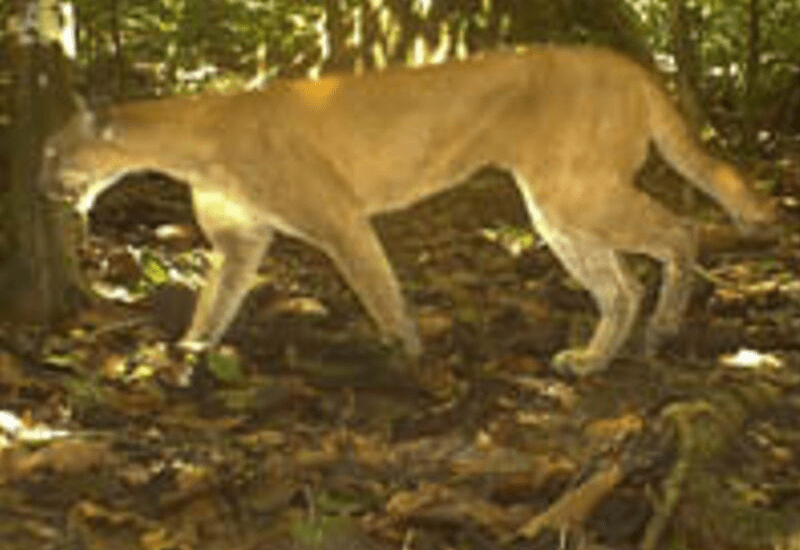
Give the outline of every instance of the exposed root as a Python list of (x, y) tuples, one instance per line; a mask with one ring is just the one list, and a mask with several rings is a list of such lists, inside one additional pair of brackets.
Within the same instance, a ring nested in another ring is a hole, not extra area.
[(624, 478), (624, 473), (620, 464), (614, 462), (602, 470), (598, 471), (582, 484), (566, 492), (553, 504), (549, 508), (526, 523), (517, 531), (518, 535), (528, 538), (535, 538), (544, 528), (552, 528), (563, 535), (571, 529), (581, 530), (583, 525), (598, 503), (610, 493), (613, 488)]
[(674, 403), (665, 408), (661, 415), (665, 430), (672, 429), (676, 440), (677, 457), (669, 474), (663, 482), (660, 502), (654, 503), (654, 513), (647, 525), (640, 546), (640, 550), (654, 550), (681, 502), (690, 509), (691, 531), (696, 530), (701, 538), (717, 539), (721, 537), (737, 547), (751, 548), (775, 545), (800, 528), (800, 513), (789, 509), (778, 510), (762, 508), (745, 501), (731, 493), (714, 462), (728, 450), (733, 439), (740, 434), (749, 416), (773, 403), (779, 390), (776, 384), (761, 380), (743, 380), (744, 384), (730, 384), (710, 389), (706, 399)]
[(713, 410), (709, 403), (699, 402), (680, 403), (669, 406), (662, 412), (662, 418), (671, 420), (674, 424), (678, 437), (678, 457), (672, 471), (664, 482), (663, 487), (664, 496), (662, 502), (656, 505), (654, 515), (647, 524), (643, 538), (640, 544), (641, 550), (653, 550), (661, 537), (668, 523), (683, 492), (683, 487), (695, 456), (695, 448), (696, 440), (693, 434), (691, 424), (695, 417), (702, 414), (711, 414)]

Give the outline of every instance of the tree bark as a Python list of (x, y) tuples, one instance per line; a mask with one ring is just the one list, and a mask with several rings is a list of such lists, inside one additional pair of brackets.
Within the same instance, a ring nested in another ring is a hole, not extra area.
[(110, 0), (108, 7), (110, 14), (110, 24), (111, 38), (113, 46), (113, 88), (114, 96), (117, 100), (127, 97), (127, 91), (125, 88), (125, 75), (126, 71), (121, 30), (119, 22), (120, 14), (119, 4), (118, 0)]
[(325, 0), (325, 8), (327, 16), (326, 21), (326, 28), (330, 50), (329, 57), (324, 64), (326, 70), (337, 71), (344, 71), (348, 69), (347, 34), (343, 19), (345, 15), (339, 0)]
[(407, 64), (416, 36), (420, 33), (421, 28), (420, 19), (411, 7), (411, 3), (406, 0), (390, 0), (389, 4), (395, 17), (399, 21), (400, 29), (400, 36), (395, 49), (391, 57), (392, 62), (400, 64)]
[(647, 67), (652, 67), (653, 63), (651, 54), (645, 42), (637, 19), (630, 8), (624, 0), (574, 0), (571, 4), (574, 20), (581, 22), (588, 30), (603, 32), (607, 37), (607, 43), (625, 53)]
[(699, 95), (699, 85), (701, 69), (695, 41), (693, 39), (693, 25), (690, 20), (691, 14), (687, 8), (684, 0), (671, 0), (671, 15), (672, 19), (671, 34), (674, 53), (678, 70), (676, 77), (678, 93), (681, 106), (690, 123), (697, 129), (702, 128), (707, 118), (706, 114), (700, 106)]
[(757, 104), (757, 94), (759, 74), (760, 40), (760, 0), (750, 0), (748, 8), (748, 45), (745, 78), (745, 104), (743, 126), (743, 143), (746, 150), (751, 153), (755, 152), (757, 137), (756, 118)]
[[(54, 188), (53, 173), (42, 169), (44, 144), (49, 133), (66, 120), (72, 104), (68, 87), (67, 64), (57, 44), (43, 45), (35, 28), (23, 27), (10, 37), (8, 47), (12, 70), (10, 179), (7, 199), (10, 203), (12, 252), (0, 268), (0, 311), (5, 319), (28, 323), (45, 324), (56, 320), (73, 309), (81, 295), (77, 264), (69, 239), (67, 219), (67, 206), (48, 199), (48, 193)], [(45, 9), (43, 0), (15, 0), (14, 6), (18, 15), (35, 14), (37, 9)]]

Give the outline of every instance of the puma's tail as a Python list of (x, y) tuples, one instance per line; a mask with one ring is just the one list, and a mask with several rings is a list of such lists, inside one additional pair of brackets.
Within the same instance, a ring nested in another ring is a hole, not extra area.
[(759, 198), (748, 188), (742, 177), (733, 166), (709, 155), (701, 145), (674, 105), (662, 90), (652, 82), (648, 82), (646, 90), (651, 136), (661, 154), (675, 169), (696, 186), (716, 200), (727, 212), (742, 230), (770, 223), (774, 217), (774, 213), (766, 201)]

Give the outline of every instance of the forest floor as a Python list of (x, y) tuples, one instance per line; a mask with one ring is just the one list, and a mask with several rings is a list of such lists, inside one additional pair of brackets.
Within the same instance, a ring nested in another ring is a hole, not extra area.
[[(168, 384), (166, 353), (157, 343), (180, 334), (191, 310), (191, 285), (203, 264), (187, 245), (199, 242), (185, 196), (147, 177), (98, 205), (91, 244), (84, 252), (84, 264), (98, 291), (123, 301), (101, 300), (61, 326), (37, 330), (4, 326), (0, 336), (0, 542), (1, 550), (309, 550), (360, 550), (717, 549), (799, 549), (800, 539), (800, 224), (770, 241), (738, 239), (726, 225), (702, 216), (703, 268), (681, 336), (660, 359), (645, 360), (637, 351), (641, 330), (608, 371), (579, 380), (557, 376), (547, 365), (553, 352), (586, 339), (596, 320), (592, 302), (529, 231), (515, 190), (495, 174), (376, 223), (419, 324), (426, 350), (418, 365), (409, 365), (381, 346), (374, 327), (325, 256), (295, 241), (279, 239), (265, 262), (262, 282), (249, 298), (220, 351), (200, 362), (191, 388)], [(651, 263), (634, 259), (630, 266), (655, 288), (659, 275)]]

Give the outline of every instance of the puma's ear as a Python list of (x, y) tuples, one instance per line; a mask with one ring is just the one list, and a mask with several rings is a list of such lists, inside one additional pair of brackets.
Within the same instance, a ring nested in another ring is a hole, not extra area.
[(95, 119), (84, 98), (76, 93), (72, 93), (70, 97), (71, 103), (68, 117), (55, 129), (48, 139), (45, 149), (46, 157), (53, 158), (69, 153), (79, 144), (96, 136)]
[(76, 118), (79, 128), (80, 135), (85, 139), (95, 139), (110, 140), (113, 136), (113, 132), (110, 126), (110, 103), (106, 101), (99, 101), (95, 99), (90, 105), (84, 97), (76, 93), (73, 98), (76, 109)]
[[(55, 159), (67, 157), (73, 153), (81, 144), (98, 140), (109, 140), (113, 134), (109, 129), (107, 122), (109, 118), (107, 114), (100, 116), (98, 112), (91, 108), (85, 98), (74, 92), (71, 97), (72, 103), (72, 112), (64, 124), (52, 133), (45, 146), (44, 153), (47, 158)], [(108, 113), (104, 108), (103, 113)]]

